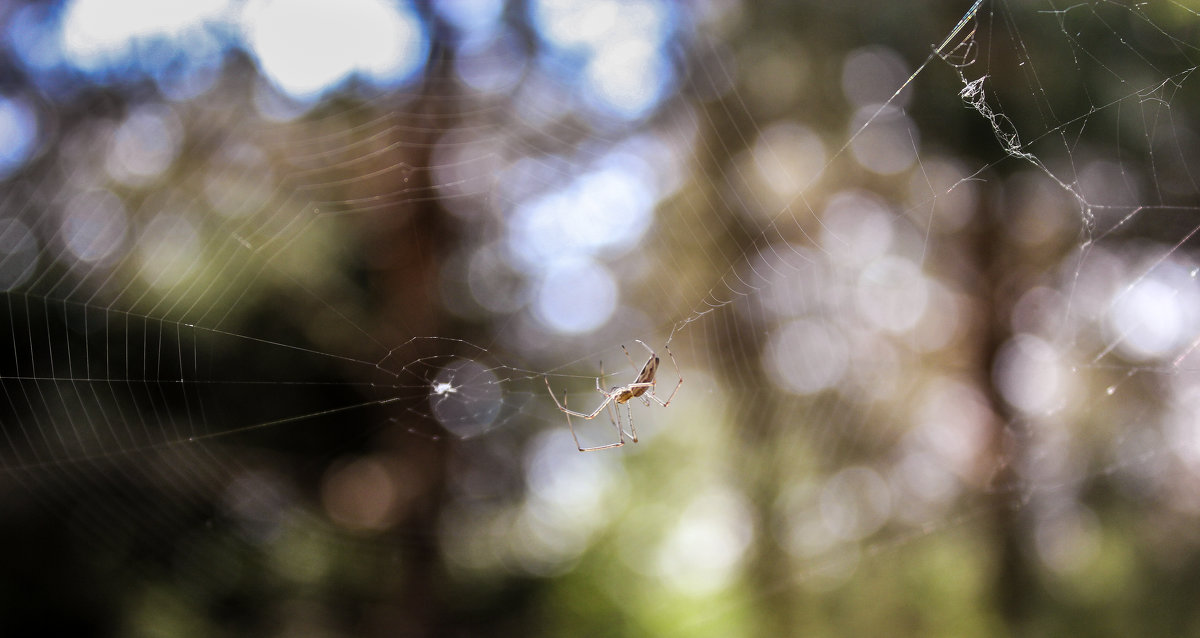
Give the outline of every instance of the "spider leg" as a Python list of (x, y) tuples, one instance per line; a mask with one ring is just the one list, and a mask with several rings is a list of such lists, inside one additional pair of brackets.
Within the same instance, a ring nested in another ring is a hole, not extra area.
[[(634, 362), (631, 357), (628, 351), (623, 344), (621, 347), (627, 360), (636, 373), (638, 373), (640, 370)], [(640, 340), (636, 340), (638, 343), (642, 343)], [(651, 352), (652, 356), (653, 354), (652, 350)]]
[(609, 404), (610, 414), (610, 418), (613, 422), (614, 426), (617, 427), (621, 434), (629, 436), (632, 442), (638, 442), (636, 430), (633, 426), (632, 415), (630, 406), (626, 403), (627, 413), (627, 420), (629, 424), (629, 430), (623, 429), (621, 425), (620, 406), (615, 401)]
[(665, 401), (659, 398), (655, 393), (655, 389), (651, 383), (651, 390), (642, 396), (647, 396), (663, 407), (667, 407), (683, 383), (684, 380), (680, 371), (676, 360), (668, 346), (664, 346), (665, 351), (671, 360), (678, 376), (678, 381), (675, 387)]
[[(619, 440), (615, 443), (605, 445), (590, 447), (582, 447), (573, 428), (570, 416), (572, 413), (570, 410), (564, 409), (570, 431), (578, 449), (581, 452), (587, 452), (614, 448), (623, 446), (625, 443), (622, 430), (618, 426)], [(611, 406), (611, 401), (606, 401), (598, 410), (606, 405)], [(565, 391), (563, 402), (566, 403), (567, 399)]]
[(635, 426), (634, 425), (632, 408), (627, 402), (626, 406), (627, 412), (627, 420), (629, 425), (631, 440), (636, 443), (638, 439)]
[[(591, 414), (574, 411), (569, 409), (559, 402), (552, 389), (549, 383), (548, 378), (544, 377), (548, 390), (558, 409), (566, 414), (575, 416), (589, 420), (593, 419), (615, 398), (612, 394), (599, 390), (605, 397), (605, 399)], [(564, 390), (564, 403), (566, 400), (567, 393)]]
[(648, 351), (650, 355), (655, 356), (656, 352), (640, 339), (634, 341), (641, 345)]
[(614, 409), (615, 403), (609, 402), (607, 410), (610, 422), (618, 432), (619, 438), (623, 438), (625, 433), (620, 422), (619, 409)]

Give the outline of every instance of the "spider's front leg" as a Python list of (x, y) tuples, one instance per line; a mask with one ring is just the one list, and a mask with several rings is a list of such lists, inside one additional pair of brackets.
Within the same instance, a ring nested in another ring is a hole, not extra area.
[(589, 420), (594, 419), (613, 399), (613, 395), (602, 391), (600, 392), (605, 396), (605, 400), (591, 413), (584, 413), (571, 410), (565, 406), (567, 399), (567, 393), (564, 389), (564, 397), (563, 402), (559, 402), (552, 389), (547, 378), (544, 377), (550, 396), (560, 411), (566, 414), (575, 416)]

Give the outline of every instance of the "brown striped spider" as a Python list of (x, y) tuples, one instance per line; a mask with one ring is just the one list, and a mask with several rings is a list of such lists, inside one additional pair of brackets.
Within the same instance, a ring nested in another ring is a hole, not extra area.
[[(566, 406), (567, 394), (564, 390), (564, 397), (561, 403), (556, 398), (547, 378), (544, 378), (548, 389), (559, 410), (567, 416), (567, 422), (579, 451), (584, 452), (608, 449), (623, 446), (625, 442), (626, 430), (622, 427), (619, 409), (613, 405), (626, 405), (630, 440), (636, 443), (638, 439), (632, 416), (632, 407), (628, 404), (631, 399), (638, 398), (649, 408), (651, 400), (666, 408), (684, 382), (677, 363), (667, 344), (664, 349), (670, 358), (679, 377), (675, 388), (665, 401), (658, 397), (655, 392), (657, 370), (660, 360), (656, 353), (641, 340), (635, 340), (649, 352), (650, 356), (633, 382), (623, 386), (615, 386), (606, 392), (601, 386), (601, 381), (604, 376), (602, 361), (600, 368), (600, 377), (595, 378), (596, 390), (605, 397), (601, 404), (589, 414), (571, 410)], [(590, 420), (598, 416), (606, 407), (611, 422), (618, 432), (618, 442), (587, 448), (581, 446), (572, 425), (570, 417), (575, 416)], [(638, 370), (624, 345), (621, 346), (633, 370)]]

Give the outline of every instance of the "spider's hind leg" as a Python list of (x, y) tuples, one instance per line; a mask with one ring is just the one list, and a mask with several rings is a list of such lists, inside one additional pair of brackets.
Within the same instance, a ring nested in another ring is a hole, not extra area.
[(610, 402), (607, 407), (610, 419), (610, 421), (617, 430), (621, 441), (624, 441), (624, 437), (628, 434), (631, 440), (636, 443), (638, 441), (636, 431), (632, 429), (632, 421), (630, 421), (631, 426), (628, 432), (621, 426), (621, 421), (619, 411), (619, 406), (613, 405), (617, 402)]
[(627, 418), (629, 426), (631, 439), (634, 443), (638, 442), (638, 439), (635, 426), (634, 425), (632, 413), (632, 407), (626, 402)]
[[(573, 428), (571, 417), (571, 413), (566, 405), (567, 399), (567, 394), (564, 390), (563, 404), (564, 412), (573, 438), (579, 452), (588, 452), (616, 448), (625, 445), (625, 440), (621, 428), (617, 425), (618, 433), (618, 441), (614, 443), (586, 448), (581, 445)], [(611, 401), (607, 405), (611, 413)], [(634, 438), (635, 443), (637, 438)]]

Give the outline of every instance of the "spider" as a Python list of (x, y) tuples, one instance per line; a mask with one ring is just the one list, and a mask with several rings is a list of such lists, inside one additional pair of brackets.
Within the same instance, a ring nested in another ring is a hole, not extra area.
[[(660, 360), (656, 353), (641, 340), (635, 340), (649, 352), (650, 356), (633, 382), (623, 386), (615, 386), (606, 392), (601, 386), (601, 380), (604, 376), (602, 361), (600, 368), (600, 376), (595, 379), (596, 391), (605, 397), (601, 404), (590, 413), (584, 413), (571, 410), (566, 406), (568, 394), (564, 391), (564, 400), (560, 403), (554, 394), (548, 379), (544, 377), (548, 389), (559, 410), (567, 416), (567, 422), (579, 451), (586, 452), (614, 448), (624, 446), (626, 433), (621, 424), (619, 408), (614, 408), (614, 404), (626, 405), (630, 439), (636, 443), (638, 439), (632, 416), (632, 407), (627, 404), (632, 398), (638, 398), (649, 408), (651, 399), (663, 407), (667, 407), (683, 382), (677, 363), (667, 344), (664, 349), (670, 358), (679, 377), (677, 385), (665, 401), (658, 397), (655, 392), (657, 370)], [(618, 432), (618, 442), (587, 448), (581, 446), (573, 428), (570, 417), (575, 416), (590, 420), (598, 416), (607, 407), (610, 420)], [(637, 369), (625, 346), (621, 347), (634, 370)]]

